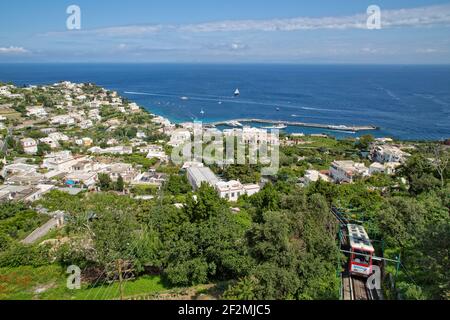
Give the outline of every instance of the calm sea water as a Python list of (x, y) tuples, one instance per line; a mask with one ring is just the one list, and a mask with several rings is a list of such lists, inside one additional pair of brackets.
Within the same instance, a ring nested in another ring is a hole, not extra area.
[[(450, 66), (351, 66), (259, 65), (236, 65), (104, 64), (0, 64), (0, 81), (11, 81), (18, 85), (52, 83), (62, 80), (77, 82), (92, 82), (104, 87), (114, 90), (143, 106), (152, 112), (166, 117), (175, 122), (202, 120), (206, 122), (242, 118), (255, 118), (309, 122), (341, 125), (374, 125), (381, 128), (377, 131), (369, 132), (377, 136), (390, 136), (395, 138), (411, 140), (426, 140), (450, 138)], [(338, 137), (355, 136), (355, 134), (307, 128), (289, 127), (287, 132), (323, 133), (332, 134)], [(236, 88), (240, 88), (241, 96), (234, 99), (233, 94)]]

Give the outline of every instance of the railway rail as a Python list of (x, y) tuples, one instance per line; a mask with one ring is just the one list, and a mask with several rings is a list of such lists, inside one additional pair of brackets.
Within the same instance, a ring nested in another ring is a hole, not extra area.
[(380, 300), (381, 298), (377, 290), (373, 289), (369, 289), (366, 284), (367, 279), (362, 278), (348, 275), (343, 275), (343, 289), (342, 296), (343, 300), (358, 300), (362, 301), (375, 300)]

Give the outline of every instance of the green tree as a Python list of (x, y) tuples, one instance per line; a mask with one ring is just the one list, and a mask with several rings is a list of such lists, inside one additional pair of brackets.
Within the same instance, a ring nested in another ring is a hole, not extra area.
[(109, 175), (105, 173), (99, 173), (98, 176), (98, 185), (102, 191), (107, 191), (111, 189), (112, 182), (111, 179)]
[(213, 216), (216, 216), (221, 213), (225, 210), (227, 210), (227, 204), (224, 200), (220, 198), (215, 189), (206, 183), (202, 183), (201, 187), (199, 189), (194, 196), (193, 194), (188, 194), (184, 210), (186, 214), (189, 218), (191, 222), (206, 220)]
[(51, 148), (48, 144), (44, 143), (39, 143), (37, 147), (37, 151), (38, 150), (36, 154), (41, 157), (50, 152), (51, 152)]
[(169, 192), (173, 195), (180, 195), (185, 194), (191, 191), (192, 189), (185, 175), (181, 176), (180, 175), (172, 174), (169, 178), (165, 186), (165, 190)]
[(123, 192), (124, 190), (124, 181), (122, 176), (120, 174), (119, 176), (116, 183), (116, 191)]
[(373, 136), (369, 134), (370, 135), (364, 135), (359, 138), (356, 143), (356, 147), (361, 150), (368, 150), (369, 147), (371, 143), (373, 143), (375, 140)]

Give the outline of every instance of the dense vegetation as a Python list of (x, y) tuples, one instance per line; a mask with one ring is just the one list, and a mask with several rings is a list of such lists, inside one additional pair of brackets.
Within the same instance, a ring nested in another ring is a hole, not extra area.
[[(90, 193), (73, 196), (57, 191), (50, 192), (39, 204), (51, 210), (66, 210), (68, 223), (58, 236), (67, 240), (49, 247), (45, 245), (23, 246), (17, 242), (37, 226), (44, 222), (36, 212), (20, 204), (5, 204), (0, 206), (0, 267), (32, 266), (37, 267), (78, 265), (84, 270), (91, 270), (98, 277), (114, 280), (118, 278), (118, 265), (122, 263), (139, 279), (157, 274), (170, 287), (186, 287), (209, 283), (225, 283), (222, 297), (232, 299), (338, 299), (343, 257), (335, 240), (339, 225), (330, 213), (331, 205), (345, 209), (351, 218), (363, 222), (372, 239), (381, 241), (384, 256), (392, 259), (401, 258), (401, 264), (397, 273), (395, 264), (388, 264), (386, 272), (394, 277), (395, 289), (385, 283), (384, 289), (388, 298), (417, 299), (448, 299), (450, 294), (449, 279), (450, 192), (448, 164), (426, 147), (417, 149), (395, 176), (377, 175), (346, 185), (336, 185), (320, 181), (305, 187), (296, 186), (297, 177), (308, 168), (326, 168), (332, 159), (353, 157), (360, 160), (359, 150), (366, 147), (365, 142), (354, 143), (327, 139), (309, 143), (307, 148), (300, 146), (282, 148), (283, 166), (279, 174), (257, 194), (250, 197), (243, 196), (237, 203), (231, 205), (219, 197), (213, 188), (203, 185), (194, 195), (184, 175), (175, 172), (175, 168), (165, 168), (171, 175), (161, 191), (154, 191), (155, 200), (138, 200), (115, 193)], [(254, 181), (257, 167), (226, 167), (219, 173), (230, 178)], [(124, 190), (123, 180), (115, 183), (101, 176), (99, 184), (102, 190)], [(107, 270), (103, 276), (94, 270)]]

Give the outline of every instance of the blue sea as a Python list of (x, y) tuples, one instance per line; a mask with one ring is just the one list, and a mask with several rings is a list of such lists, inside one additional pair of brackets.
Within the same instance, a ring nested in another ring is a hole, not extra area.
[[(12, 82), (17, 85), (48, 84), (63, 80), (78, 82), (91, 82), (118, 92), (152, 112), (166, 117), (175, 122), (198, 120), (207, 122), (240, 118), (255, 118), (340, 125), (373, 125), (381, 128), (376, 131), (353, 133), (310, 128), (288, 127), (287, 132), (324, 133), (341, 138), (370, 133), (379, 137), (386, 136), (407, 140), (438, 140), (450, 137), (450, 66), (374, 66), (340, 65), (275, 65), (259, 64), (237, 65), (175, 64), (0, 64), (0, 81)], [(232, 97), (236, 87), (241, 91), (240, 97)]]

